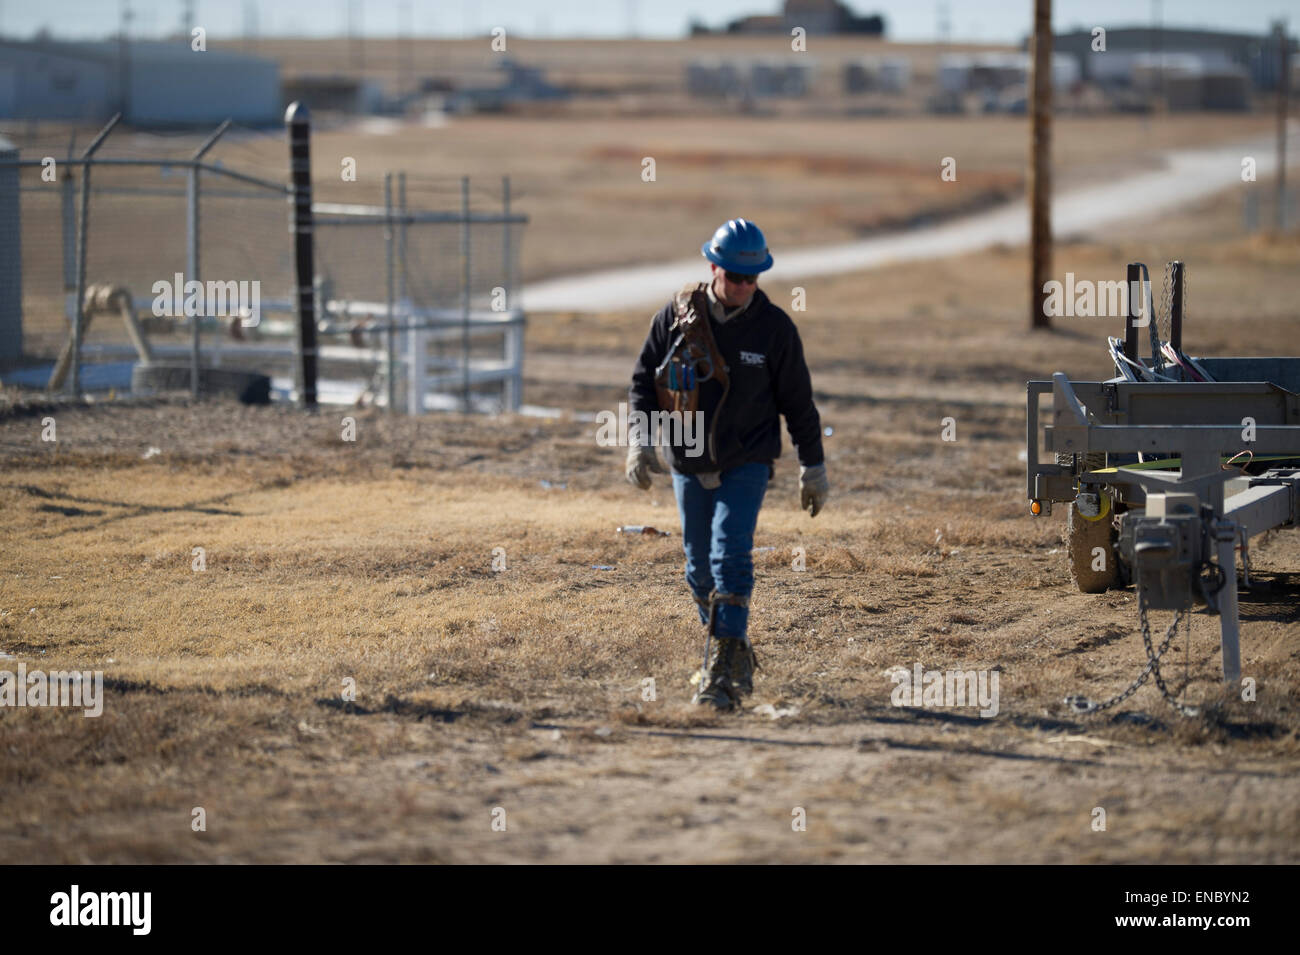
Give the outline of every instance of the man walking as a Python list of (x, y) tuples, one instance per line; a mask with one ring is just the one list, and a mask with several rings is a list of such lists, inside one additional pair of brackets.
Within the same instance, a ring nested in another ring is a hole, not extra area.
[(649, 472), (664, 473), (654, 447), (662, 444), (670, 468), (682, 526), (686, 578), (706, 629), (704, 666), (693, 702), (731, 711), (752, 691), (752, 675), (757, 661), (747, 635), (750, 596), (753, 586), (752, 542), (759, 509), (781, 451), (780, 416), (784, 416), (800, 462), (800, 506), (816, 517), (829, 495), (819, 420), (799, 334), (792, 320), (757, 287), (757, 276), (773, 264), (763, 233), (752, 223), (738, 217), (721, 226), (700, 251), (711, 264), (711, 281), (687, 285), (655, 315), (632, 376), (628, 405), (654, 422), (670, 411), (702, 418), (706, 440), (665, 444), (663, 436), (630, 429), (626, 473), (629, 481), (647, 491), (652, 486)]

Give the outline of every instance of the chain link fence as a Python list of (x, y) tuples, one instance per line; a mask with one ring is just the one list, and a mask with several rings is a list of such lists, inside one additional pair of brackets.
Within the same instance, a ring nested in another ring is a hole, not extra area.
[[(0, 296), (0, 363), (6, 382), (17, 380), (58, 390), (94, 390), (130, 364), (190, 365), (195, 387), (202, 369), (232, 368), (269, 375), (273, 394), (292, 400), (301, 392), (290, 185), (204, 157), (225, 127), (194, 151), (192, 137), (135, 135), (90, 154), (47, 136), (7, 150), (0, 141), (0, 277), (14, 273)], [(387, 174), (370, 204), (316, 201), (312, 208), (321, 401), (370, 402), (415, 413), (436, 408), (516, 410), (521, 400), (523, 313), (516, 307), (519, 246), (526, 218), (512, 212), (508, 179), (493, 183)], [(126, 290), (133, 319), (107, 308), (109, 288)], [(82, 301), (80, 337), (73, 333)]]

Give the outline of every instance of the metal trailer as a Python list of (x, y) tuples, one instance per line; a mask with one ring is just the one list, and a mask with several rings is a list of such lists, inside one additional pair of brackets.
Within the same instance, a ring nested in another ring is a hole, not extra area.
[[(1058, 371), (1051, 380), (1027, 382), (1027, 493), (1034, 516), (1050, 515), (1053, 503), (1069, 504), (1068, 537), (1072, 575), (1083, 592), (1134, 583), (1148, 664), (1138, 682), (1122, 695), (1100, 705), (1075, 697), (1068, 700), (1079, 712), (1094, 712), (1126, 698), (1152, 671), (1166, 700), (1189, 716), (1196, 712), (1172, 699), (1159, 675), (1159, 659), (1197, 599), (1220, 617), (1223, 679), (1235, 685), (1240, 679), (1236, 549), (1240, 549), (1248, 587), (1250, 539), (1264, 531), (1295, 525), (1300, 518), (1300, 358), (1191, 358), (1182, 351), (1184, 276), (1182, 262), (1170, 263), (1172, 290), (1165, 323), (1156, 321), (1145, 265), (1130, 263), (1124, 340), (1108, 339), (1118, 376), (1106, 381), (1073, 381)], [(1153, 649), (1147, 619), (1148, 609), (1176, 610), (1175, 620), (1158, 651)], [(1039, 442), (1040, 398), (1051, 393), (1053, 406)], [(1150, 343), (1150, 357), (1141, 360), (1139, 342), (1145, 333)], [(1056, 454), (1054, 463), (1039, 462), (1040, 449)]]

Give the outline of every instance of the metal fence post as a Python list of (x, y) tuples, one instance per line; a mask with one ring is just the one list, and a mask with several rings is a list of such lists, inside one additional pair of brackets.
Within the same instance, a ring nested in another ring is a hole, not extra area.
[(506, 303), (507, 309), (513, 308), (512, 244), (510, 216), (511, 201), (509, 176), (504, 176), (502, 180), (503, 199), (502, 203), (504, 236), (503, 241), (503, 256), (504, 290), (506, 294)]
[[(1137, 321), (1139, 315), (1146, 312), (1145, 284), (1142, 280), (1142, 271), (1139, 263), (1128, 263), (1126, 269), (1127, 316), (1125, 326), (1125, 335), (1124, 354), (1129, 358), (1135, 360), (1139, 358), (1139, 339)], [(1148, 322), (1154, 321), (1154, 316), (1145, 313), (1145, 317)]]
[(67, 161), (68, 168), (63, 177), (61, 195), (64, 288), (65, 298), (68, 291), (76, 288), (77, 277), (77, 221), (76, 178), (72, 171), (74, 161), (70, 154)]
[(518, 322), (513, 321), (507, 327), (505, 335), (505, 356), (511, 370), (503, 383), (503, 410), (513, 412), (518, 410), (521, 402), (522, 388), (523, 318)]
[(1273, 23), (1273, 34), (1278, 44), (1277, 53), (1280, 71), (1278, 86), (1276, 118), (1276, 149), (1277, 155), (1275, 188), (1276, 216), (1276, 228), (1279, 233), (1287, 231), (1286, 189), (1287, 147), (1287, 126), (1288, 104), (1291, 81), (1289, 61), (1290, 53), (1290, 41), (1287, 33), (1286, 20), (1280, 20)]
[(407, 216), (408, 211), (406, 191), (406, 174), (403, 170), (398, 175), (398, 190), (397, 209), (398, 213), (397, 236), (397, 297), (399, 302), (405, 303), (408, 296), (407, 273), (407, 229), (408, 225)]
[[(231, 125), (231, 119), (226, 119), (190, 157), (187, 180), (187, 271), (189, 280), (201, 282), (200, 265), (200, 163), (203, 157)], [(197, 401), (200, 393), (200, 346), (201, 316), (195, 315), (192, 328), (190, 361), (191, 365), (191, 397)]]
[[(522, 390), (522, 327), (512, 323), (507, 328), (504, 338), (505, 359), (510, 369), (509, 376), (505, 379), (502, 390), (503, 410), (515, 412), (520, 405)], [(504, 234), (503, 243), (503, 264), (505, 301), (507, 312), (514, 314), (514, 291), (511, 207), (510, 177), (502, 176), (502, 213)]]
[(418, 415), (424, 412), (424, 397), (427, 387), (427, 331), (421, 324), (414, 321), (414, 316), (407, 312), (406, 316), (408, 321), (407, 340), (408, 376), (407, 411), (411, 415)]
[(406, 172), (398, 172), (397, 229), (397, 298), (402, 315), (407, 324), (408, 385), (407, 404), (407, 414), (418, 415), (424, 412), (424, 401), (428, 356), (427, 330), (422, 327), (423, 321), (417, 322), (409, 296), (407, 266), (408, 210), (406, 188)]
[(20, 152), (7, 140), (0, 135), (0, 362), (21, 359), (23, 354), (22, 291), (22, 232), (21, 215), (22, 205), (20, 168), (15, 164)]
[[(190, 281), (200, 281), (199, 246), (199, 181), (200, 171), (197, 165), (191, 165), (188, 170), (187, 181), (187, 244), (186, 269)], [(200, 394), (200, 340), (202, 316), (197, 314), (192, 317), (190, 362), (191, 368), (191, 398), (197, 401)], [(183, 294), (183, 290), (177, 290), (177, 294)]]
[(80, 393), (80, 358), (84, 317), (84, 300), (86, 284), (86, 268), (91, 162), (93, 155), (120, 120), (122, 114), (117, 112), (87, 148), (82, 157), (82, 171), (80, 213), (78, 224), (78, 250), (76, 296), (72, 340), (71, 394), (76, 398)]
[(1171, 294), (1169, 343), (1176, 353), (1181, 353), (1184, 310), (1184, 263), (1180, 261), (1174, 261), (1171, 266), (1171, 280), (1172, 290)]
[(461, 236), (462, 266), (462, 354), (463, 376), (462, 413), (470, 412), (470, 314), (471, 270), (470, 214), (469, 177), (462, 177), (461, 184), (462, 203), (461, 216), (462, 223)]
[(299, 366), (302, 388), (301, 399), (305, 409), (315, 410), (317, 406), (317, 335), (315, 312), (312, 193), (310, 169), (310, 114), (306, 105), (295, 101), (288, 107), (285, 118), (289, 129), (291, 161), (293, 211), (291, 221), (291, 230), (294, 236), (297, 292), (296, 298), (299, 321)]
[(393, 310), (394, 298), (394, 238), (392, 176), (391, 172), (385, 172), (383, 180), (385, 219), (386, 301), (387, 396), (387, 410), (390, 415), (396, 413), (396, 341)]

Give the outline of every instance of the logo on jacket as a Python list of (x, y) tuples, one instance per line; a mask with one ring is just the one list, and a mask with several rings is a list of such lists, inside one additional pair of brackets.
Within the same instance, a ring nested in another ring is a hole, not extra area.
[(765, 364), (765, 355), (762, 353), (756, 353), (741, 350), (739, 356), (742, 364), (760, 366)]

